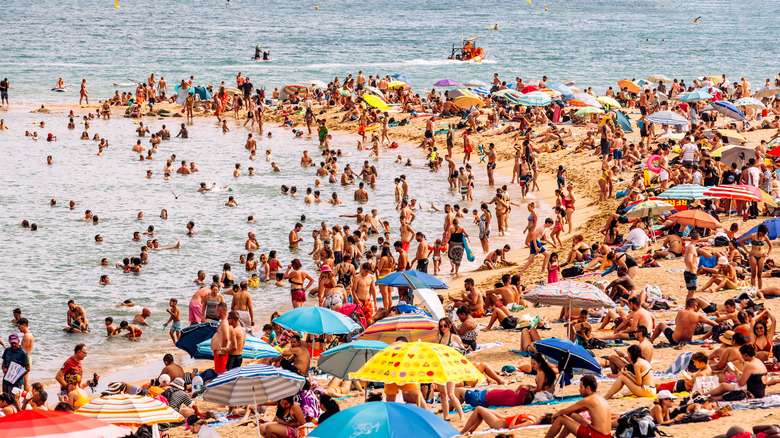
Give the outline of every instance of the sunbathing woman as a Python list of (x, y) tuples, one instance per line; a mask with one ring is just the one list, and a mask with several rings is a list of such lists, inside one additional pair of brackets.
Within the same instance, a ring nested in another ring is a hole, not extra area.
[(641, 397), (651, 397), (655, 395), (656, 391), (652, 367), (650, 363), (642, 357), (642, 353), (641, 348), (635, 344), (629, 347), (627, 351), (630, 364), (625, 367), (618, 375), (617, 379), (605, 396), (606, 399), (610, 399), (622, 389), (625, 387), (634, 395)]

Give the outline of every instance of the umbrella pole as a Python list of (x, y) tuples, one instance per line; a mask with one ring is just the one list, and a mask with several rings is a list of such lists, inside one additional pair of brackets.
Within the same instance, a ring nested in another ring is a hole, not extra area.
[(254, 385), (252, 386), (253, 392), (253, 399), (255, 406), (255, 415), (257, 426), (258, 438), (262, 438), (261, 435), (260, 428), (259, 409), (257, 405)]

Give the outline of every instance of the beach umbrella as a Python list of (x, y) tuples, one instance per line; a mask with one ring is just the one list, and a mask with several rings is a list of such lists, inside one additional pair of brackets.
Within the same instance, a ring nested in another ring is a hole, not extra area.
[(364, 91), (383, 98), (384, 97), (384, 93), (379, 89), (375, 87), (366, 85), (364, 87)]
[(451, 79), (444, 79), (439, 81), (434, 84), (435, 87), (445, 87), (460, 86), (461, 84)]
[(294, 85), (288, 85), (282, 88), (283, 92), (289, 95), (293, 94), (302, 93), (308, 91), (308, 87), (304, 85), (298, 85), (292, 84)]
[(729, 102), (721, 100), (722, 101), (717, 101), (710, 104), (714, 110), (728, 117), (738, 120), (746, 120), (746, 118), (742, 112), (735, 106)]
[(361, 326), (347, 316), (329, 309), (317, 306), (302, 306), (291, 310), (274, 319), (274, 323), (278, 324), (283, 327), (293, 330), (317, 335), (326, 334), (346, 334), (362, 328)]
[(595, 98), (595, 100), (603, 104), (608, 105), (615, 108), (622, 108), (622, 106), (613, 98), (609, 96), (602, 96)]
[(564, 94), (556, 90), (549, 88), (544, 88), (539, 90), (539, 91), (548, 95), (552, 98), (560, 97)]
[(711, 94), (701, 89), (697, 89), (688, 93), (680, 94), (672, 98), (682, 102), (696, 102), (696, 101), (712, 99), (713, 97)]
[(683, 184), (672, 187), (656, 197), (659, 199), (680, 200), (693, 201), (698, 200), (708, 199), (712, 198), (703, 194), (708, 188), (704, 186), (692, 184)]
[[(602, 290), (591, 284), (587, 283), (569, 280), (565, 280), (559, 282), (543, 285), (529, 291), (524, 295), (524, 299), (528, 300), (535, 304), (544, 304), (560, 306), (568, 306), (570, 315), (572, 307), (581, 308), (595, 308), (604, 307), (613, 308), (617, 306)], [(571, 326), (567, 330), (571, 330)]]
[(514, 91), (503, 94), (503, 97), (513, 104), (518, 105), (522, 103), (521, 98), (522, 95)]
[(670, 125), (686, 125), (691, 123), (682, 116), (674, 112), (670, 111), (658, 111), (646, 117), (645, 120), (650, 123), (654, 123)]
[(379, 97), (374, 95), (365, 94), (361, 97), (367, 104), (382, 111), (390, 111), (391, 109), (385, 102), (384, 100)]
[(489, 95), (490, 93), (489, 89), (488, 89), (485, 87), (484, 87), (473, 88), (475, 89), (471, 90), (472, 91), (475, 93), (482, 95)]
[(358, 338), (368, 340), (375, 340), (387, 342), (394, 342), (398, 337), (403, 336), (410, 340), (434, 341), (438, 333), (438, 325), (437, 321), (430, 318), (411, 314), (403, 314), (382, 319), (367, 328)]
[(766, 192), (758, 187), (750, 185), (745, 185), (741, 184), (736, 186), (744, 188), (751, 192), (755, 195), (761, 198), (761, 201), (774, 207), (778, 206), (777, 205), (774, 199)]
[(411, 383), (431, 383), (446, 384), (447, 382), (480, 381), (484, 380), (482, 373), (467, 359), (463, 355), (447, 345), (425, 342), (403, 342), (389, 346), (369, 359), (359, 371), (350, 374), (350, 379), (372, 382), (393, 383), (400, 385)]
[(753, 95), (753, 97), (759, 99), (773, 96), (780, 95), (780, 87), (772, 86), (768, 86), (760, 89), (756, 91)]
[(769, 231), (768, 230), (767, 236), (770, 240), (774, 240), (780, 237), (780, 218), (772, 218), (762, 222), (761, 224), (757, 225), (746, 232), (738, 239), (738, 242), (742, 242), (746, 237), (758, 231), (758, 227), (761, 225), (766, 225)]
[(207, 359), (211, 357), (205, 356), (198, 352), (198, 344), (206, 340), (210, 340), (216, 332), (219, 325), (220, 321), (209, 321), (209, 322), (193, 325), (183, 328), (180, 339), (175, 344), (176, 347), (185, 351), (193, 358), (198, 359)]
[(530, 85), (528, 85), (519, 90), (522, 94), (532, 93), (531, 92), (537, 91), (539, 90), (536, 86)]
[(421, 308), (413, 305), (405, 304), (399, 304), (395, 306), (395, 307), (400, 314), (412, 314), (425, 317), (432, 318), (430, 314)]
[(406, 84), (410, 84), (411, 82), (407, 76), (405, 75), (399, 74), (395, 74), (390, 76), (392, 78), (405, 83)]
[(184, 417), (164, 403), (148, 396), (124, 394), (117, 394), (94, 399), (79, 408), (76, 413), (101, 420), (107, 423), (132, 426), (150, 425), (164, 423), (174, 423), (184, 421)]
[(432, 289), (448, 289), (449, 287), (443, 282), (437, 278), (429, 274), (414, 270), (407, 270), (405, 271), (400, 271), (389, 274), (376, 282), (377, 285), (381, 285), (394, 287), (403, 286), (409, 286), (410, 284), (405, 276), (414, 277), (423, 281), (426, 286)]
[(447, 94), (448, 100), (452, 101), (453, 100), (459, 97), (466, 96), (473, 96), (474, 94), (472, 91), (466, 88), (455, 88), (457, 89), (448, 90), (446, 94)]
[(780, 157), (780, 137), (778, 137), (769, 142), (766, 146), (769, 150), (766, 155), (776, 156), (774, 157)]
[(464, 85), (472, 87), (487, 87), (488, 85), (487, 83), (476, 79), (472, 79), (468, 81), (464, 84)]
[(748, 190), (743, 187), (731, 185), (719, 185), (708, 189), (704, 194), (718, 199), (722, 198), (747, 201), (761, 202), (761, 197)]
[(408, 83), (403, 81), (397, 80), (393, 80), (395, 81), (390, 81), (388, 84), (388, 88), (391, 89), (402, 88), (407, 87)]
[(574, 106), (591, 106), (601, 108), (602, 104), (596, 100), (594, 96), (586, 93), (575, 93), (572, 95), (566, 96), (565, 100), (569, 101), (570, 104)]
[(547, 94), (543, 92), (539, 91), (534, 91), (526, 94), (522, 94), (518, 100), (520, 104), (528, 106), (543, 106), (551, 103), (551, 97)]
[(484, 106), (484, 102), (474, 93), (468, 92), (468, 94), (465, 94), (451, 100), (457, 107), (465, 109), (474, 106), (480, 108)]
[(663, 200), (646, 200), (629, 206), (624, 215), (631, 218), (641, 218), (659, 215), (674, 210), (675, 206)]
[(215, 378), (206, 385), (206, 390), (202, 396), (205, 401), (222, 405), (239, 406), (277, 401), (283, 398), (297, 394), (304, 386), (306, 379), (298, 374), (284, 369), (260, 364), (252, 364), (229, 370)]
[(574, 91), (568, 86), (561, 83), (555, 83), (548, 85), (549, 88), (559, 92), (564, 96), (568, 96), (574, 94)]
[(354, 438), (360, 436), (369, 435), (373, 438), (398, 438), (403, 437), (426, 438), (451, 438), (461, 434), (446, 421), (433, 413), (414, 405), (399, 403), (363, 403), (341, 411), (321, 423), (306, 436), (310, 438)]
[(536, 350), (541, 354), (549, 358), (552, 362), (556, 363), (560, 373), (563, 374), (560, 385), (562, 387), (570, 383), (573, 374), (601, 374), (601, 367), (592, 355), (582, 347), (567, 339), (550, 338), (537, 341), (533, 343)]
[(720, 133), (726, 143), (733, 144), (745, 143), (746, 139), (738, 132), (733, 130), (727, 129), (719, 129), (715, 131)]
[[(247, 334), (244, 347), (242, 351), (242, 357), (245, 359), (256, 359), (278, 357), (281, 353), (275, 348), (266, 342), (250, 334)], [(197, 345), (198, 351), (204, 359), (213, 358), (213, 352), (210, 344), (212, 340), (206, 340)]]
[(655, 74), (647, 78), (647, 81), (654, 83), (671, 83), (672, 81), (671, 79), (663, 75), (659, 74)]
[(306, 82), (312, 87), (321, 88), (327, 88), (327, 84), (325, 82), (318, 80), (311, 80)]
[(629, 93), (639, 93), (641, 90), (639, 86), (635, 83), (631, 81), (627, 80), (619, 80), (621, 81), (617, 81), (617, 83), (621, 90), (625, 88), (626, 88)]
[(581, 115), (598, 114), (602, 114), (605, 112), (602, 109), (590, 106), (586, 106), (581, 108), (574, 113), (577, 115)]
[(319, 356), (317, 364), (318, 369), (341, 379), (349, 379), (349, 373), (356, 372), (374, 355), (389, 346), (385, 342), (377, 341), (357, 340), (352, 342), (344, 344), (331, 348), (324, 352)]
[(434, 318), (439, 319), (446, 317), (446, 313), (444, 309), (441, 301), (437, 293), (432, 289), (421, 279), (410, 275), (404, 274), (404, 276), (408, 281), (413, 293), (413, 302), (416, 297), (425, 306)]
[(41, 410), (35, 409), (33, 410), (26, 410), (0, 418), (0, 438), (25, 438), (29, 437), (48, 438), (117, 438), (124, 437), (132, 433), (130, 429), (111, 424), (86, 416), (69, 412)]
[(742, 107), (748, 109), (765, 109), (766, 107), (761, 101), (755, 98), (751, 97), (744, 97), (738, 100), (733, 104), (737, 107)]
[(496, 92), (490, 93), (494, 96), (499, 97), (504, 97), (508, 94), (515, 95), (515, 96), (519, 96), (522, 94), (514, 90), (507, 88), (508, 89), (503, 89), (495, 91)]
[(619, 124), (624, 132), (628, 132), (630, 133), (634, 132), (629, 118), (623, 113), (618, 111), (614, 111), (615, 117), (615, 122)]
[(720, 157), (722, 163), (730, 167), (732, 163), (736, 163), (738, 168), (739, 168), (748, 163), (749, 159), (755, 158), (755, 151), (752, 147), (736, 145), (728, 145), (718, 149), (711, 154), (711, 157), (715, 158)]
[(672, 215), (668, 218), (681, 225), (713, 229), (722, 228), (722, 224), (714, 217), (703, 211), (694, 209), (692, 210), (683, 210)]

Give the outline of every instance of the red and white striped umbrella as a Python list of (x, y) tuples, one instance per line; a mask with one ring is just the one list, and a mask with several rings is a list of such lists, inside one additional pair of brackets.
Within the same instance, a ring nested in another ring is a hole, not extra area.
[(723, 198), (747, 201), (761, 202), (762, 200), (760, 196), (758, 196), (750, 190), (743, 187), (731, 185), (718, 185), (704, 192), (704, 195), (716, 198)]

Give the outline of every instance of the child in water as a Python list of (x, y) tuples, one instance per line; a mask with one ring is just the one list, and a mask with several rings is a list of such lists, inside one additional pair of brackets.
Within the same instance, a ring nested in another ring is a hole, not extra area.
[(434, 275), (437, 275), (441, 265), (441, 254), (443, 250), (442, 240), (437, 238), (433, 247), (433, 254), (432, 258), (433, 262)]

